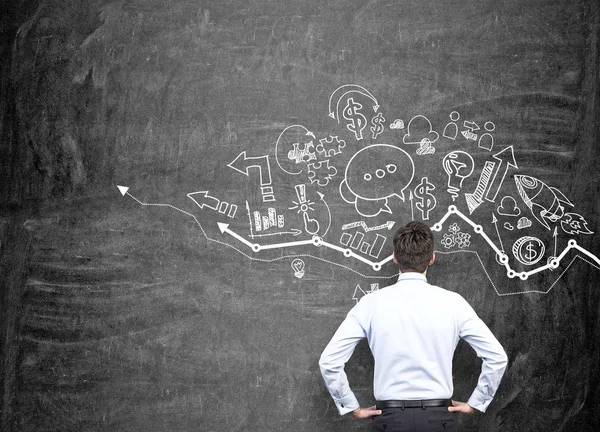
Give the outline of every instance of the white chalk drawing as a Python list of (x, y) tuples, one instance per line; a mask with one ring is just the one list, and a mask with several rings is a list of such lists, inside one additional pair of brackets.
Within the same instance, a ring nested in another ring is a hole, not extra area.
[(294, 272), (294, 276), (299, 279), (303, 277), (305, 273), (305, 263), (302, 259), (298, 258), (295, 258), (291, 263), (291, 268), (292, 268)]
[(454, 151), (449, 153), (443, 158), (442, 165), (448, 177), (448, 185), (447, 192), (451, 195), (453, 202), (458, 197), (458, 193), (462, 187), (462, 184), (465, 178), (469, 177), (472, 173), (474, 169), (474, 161), (470, 154), (463, 151)]
[(362, 104), (355, 102), (353, 98), (349, 98), (345, 107), (342, 111), (343, 117), (349, 122), (345, 124), (347, 129), (354, 133), (356, 140), (359, 141), (363, 139), (362, 132), (367, 124), (367, 119), (360, 111), (362, 108)]
[[(316, 159), (316, 155), (311, 150), (314, 146), (313, 140), (316, 139), (314, 134), (302, 125), (295, 124), (286, 127), (279, 135), (275, 147), (275, 156), (277, 164), (282, 171), (290, 175), (297, 175), (303, 172), (302, 168), (298, 169), (297, 164), (304, 163)], [(313, 138), (310, 140), (306, 137)], [(284, 164), (288, 169), (284, 168)]]
[(549, 230), (551, 229), (549, 223), (554, 223), (561, 222), (561, 228), (568, 234), (593, 234), (588, 228), (587, 223), (583, 217), (576, 213), (565, 213), (565, 206), (574, 206), (562, 192), (555, 188), (547, 186), (545, 183), (533, 177), (524, 175), (516, 175), (514, 178), (519, 194), (537, 221)]
[[(348, 145), (333, 132), (319, 139), (303, 125), (291, 125), (282, 130), (275, 144), (275, 159), (280, 171), (272, 174), (269, 156), (259, 153), (250, 158), (244, 150), (227, 165), (249, 178), (262, 195), (251, 193), (252, 201), (246, 201), (247, 222), (237, 216), (237, 206), (229, 196), (224, 201), (211, 185), (187, 194), (194, 203), (192, 211), (186, 211), (169, 204), (145, 203), (132, 196), (128, 187), (118, 186), (119, 192), (144, 206), (168, 207), (189, 217), (186, 228), (194, 221), (201, 234), (186, 242), (187, 247), (200, 247), (202, 235), (211, 243), (231, 248), (249, 259), (262, 262), (274, 262), (290, 258), (295, 277), (304, 277), (304, 263), (307, 258), (339, 267), (367, 278), (392, 279), (393, 275), (361, 275), (359, 266), (345, 263), (352, 260), (377, 272), (394, 267), (384, 234), (395, 225), (380, 213), (398, 213), (400, 218), (411, 216), (429, 221), (440, 203), (430, 173), (420, 171), (417, 184), (413, 184), (416, 168), (428, 170), (430, 166), (421, 160), (416, 164), (407, 152), (389, 144), (360, 144), (365, 135), (373, 142), (385, 132), (386, 121), (377, 101), (364, 87), (348, 84), (337, 89), (330, 97), (329, 112), (342, 132), (348, 128), (355, 139)], [(468, 254), (477, 260), (498, 296), (533, 293), (548, 293), (577, 259), (600, 270), (600, 259), (571, 238), (563, 244), (557, 234), (565, 236), (593, 234), (582, 214), (568, 211), (574, 206), (565, 195), (536, 178), (525, 175), (514, 175), (518, 195), (502, 188), (509, 170), (517, 167), (513, 147), (509, 146), (491, 153), (478, 169), (478, 180), (461, 203), (471, 214), (485, 202), (492, 203), (492, 225), (480, 226), (452, 205), (440, 220), (432, 226), (432, 231), (442, 231), (439, 254)], [(453, 201), (464, 192), (462, 181), (474, 172), (474, 159), (466, 149), (439, 156), (438, 134), (426, 116), (416, 115), (405, 125), (401, 119), (394, 119), (389, 129), (404, 129), (402, 143), (415, 145), (417, 156), (443, 157), (442, 165), (448, 177), (447, 190)], [(496, 125), (488, 120), (481, 129), (474, 121), (464, 121), (457, 111), (453, 111), (442, 135), (449, 140), (455, 140), (462, 128), (464, 137), (475, 143), (479, 157), (494, 149)], [(525, 280), (549, 269), (550, 286), (543, 289), (500, 293), (490, 276), (499, 273), (487, 271), (497, 263), (469, 248), (475, 245), (486, 247), (494, 253), (496, 261), (509, 279)], [(345, 202), (353, 204), (358, 216), (353, 219), (345, 210), (333, 242), (324, 239), (335, 222), (323, 192), (337, 191)], [(515, 232), (533, 227), (532, 220), (526, 217), (522, 200), (537, 221), (551, 232), (553, 249), (549, 239)], [(352, 153), (346, 156), (343, 179), (336, 178), (341, 169), (332, 159), (351, 149)], [(282, 174), (306, 176), (294, 188), (296, 199)], [(231, 143), (240, 141), (227, 120), (224, 131), (225, 139)], [(273, 202), (283, 199), (283, 193), (290, 204), (282, 211)], [(203, 225), (216, 217), (221, 221), (210, 222), (210, 238)], [(371, 292), (361, 288), (356, 294)], [(405, 189), (410, 203), (405, 202)], [(331, 254), (339, 254), (333, 262)], [(240, 187), (242, 195), (248, 188)]]
[(435, 197), (431, 192), (435, 191), (435, 186), (429, 182), (428, 177), (423, 177), (420, 184), (417, 185), (414, 190), (415, 203), (415, 207), (421, 212), (422, 220), (429, 220), (429, 213), (436, 207), (437, 201)]
[(292, 201), (294, 204), (294, 206), (288, 208), (291, 210), (297, 210), (298, 213), (302, 215), (304, 224), (304, 231), (312, 235), (319, 233), (320, 226), (319, 221), (310, 217), (309, 215), (309, 211), (314, 211), (314, 202), (307, 199), (306, 190), (306, 186), (303, 184), (299, 184), (295, 186), (296, 196), (297, 194), (298, 201)]
[(365, 296), (369, 294), (379, 290), (379, 284), (377, 283), (370, 283), (370, 288), (366, 291), (362, 289), (360, 285), (356, 285), (352, 298), (357, 303)]
[(303, 231), (293, 228), (288, 231), (280, 231), (264, 233), (272, 227), (281, 228), (285, 227), (285, 219), (284, 215), (278, 214), (276, 209), (271, 207), (267, 209), (267, 215), (263, 215), (258, 211), (251, 211), (248, 203), (246, 200), (246, 209), (248, 217), (250, 230), (250, 238), (289, 234), (296, 236), (302, 233)]
[(589, 229), (585, 220), (582, 216), (576, 213), (565, 213), (565, 214), (561, 221), (560, 220), (562, 230), (568, 234), (594, 234)]
[(393, 123), (391, 124), (390, 125), (390, 129), (404, 129), (405, 125), (403, 120), (401, 119), (395, 119)]
[(390, 230), (395, 225), (395, 221), (388, 221), (381, 225), (370, 227), (367, 226), (366, 222), (362, 221), (357, 221), (342, 225), (342, 230), (346, 230), (358, 227), (358, 226), (362, 227), (365, 232), (367, 232), (386, 229)]
[(526, 217), (524, 216), (520, 218), (517, 223), (517, 227), (518, 229), (522, 229), (527, 228), (532, 226), (532, 221)]
[(427, 138), (423, 138), (423, 139), (420, 144), (420, 147), (416, 150), (416, 154), (421, 156), (422, 155), (427, 155), (434, 154), (435, 152), (435, 147), (433, 147), (431, 141)]
[(259, 172), (261, 188), (261, 193), (263, 202), (268, 202), (275, 201), (273, 190), (271, 183), (271, 172), (269, 160), (269, 156), (267, 155), (253, 157), (249, 157), (246, 155), (246, 151), (242, 151), (234, 160), (227, 165), (229, 167), (249, 177), (251, 169), (256, 168)]
[(188, 193), (187, 195), (200, 209), (207, 208), (211, 209), (218, 212), (218, 213), (225, 214), (230, 218), (234, 218), (236, 214), (238, 207), (237, 205), (228, 203), (220, 200), (212, 196), (208, 195), (208, 191), (199, 191), (197, 192)]
[(312, 183), (317, 183), (317, 185), (322, 187), (326, 186), (329, 182), (337, 173), (337, 169), (329, 164), (329, 160), (325, 160), (317, 163), (312, 163), (307, 165), (308, 170), (307, 174), (309, 179)]
[(365, 238), (366, 236), (362, 231), (356, 231), (353, 233), (343, 232), (340, 238), (340, 244), (346, 247), (359, 252), (363, 254), (378, 258), (385, 244), (386, 237), (376, 233), (374, 238), (370, 237)]
[[(379, 108), (379, 104), (374, 96), (365, 88), (359, 85), (353, 84), (346, 84), (339, 87), (333, 91), (329, 98), (328, 108), (329, 111), (328, 116), (340, 122), (339, 115), (339, 105), (341, 100), (347, 95), (353, 93), (357, 93), (366, 97), (370, 99), (374, 102), (373, 108), (374, 112), (377, 112)], [(336, 110), (333, 109), (333, 104), (335, 100)]]
[(342, 149), (346, 146), (346, 142), (344, 140), (340, 140), (337, 136), (331, 136), (331, 135), (327, 138), (319, 139), (319, 143), (316, 147), (316, 151), (323, 154), (326, 157), (332, 157), (342, 153)]
[(503, 254), (504, 252), (504, 248), (500, 233), (500, 232), (497, 225), (498, 221), (498, 220), (493, 212), (492, 215), (492, 223), (495, 227), (495, 229), (498, 239), (500, 246), (500, 250)]
[(540, 239), (530, 236), (525, 236), (520, 238), (513, 244), (512, 251), (517, 261), (525, 265), (531, 265), (535, 264), (541, 260), (545, 252), (545, 245)]
[(443, 136), (450, 139), (455, 140), (458, 134), (458, 126), (456, 122), (460, 119), (460, 114), (456, 111), (454, 111), (450, 113), (450, 118), (451, 122), (448, 123), (445, 127), (443, 132)]
[(403, 139), (403, 144), (420, 144), (424, 139), (428, 139), (432, 143), (436, 142), (439, 137), (438, 133), (433, 130), (431, 123), (428, 118), (422, 115), (415, 115), (409, 122), (407, 126), (407, 132)]
[(384, 124), (386, 120), (383, 116), (381, 112), (377, 113), (371, 120), (371, 124), (374, 125), (370, 127), (371, 133), (372, 131), (372, 139), (375, 140), (384, 130), (385, 129), (383, 124)]
[(494, 143), (494, 139), (490, 132), (493, 132), (495, 129), (495, 124), (489, 121), (484, 124), (484, 128), (487, 132), (480, 136), (478, 143), (478, 147), (491, 151), (493, 147)]
[(344, 180), (340, 183), (339, 190), (341, 197), (348, 203), (353, 203), (358, 214), (364, 217), (374, 217), (382, 212), (391, 213), (388, 203), (388, 199), (396, 196), (404, 202), (404, 190), (411, 184), (414, 174), (414, 164), (410, 156), (403, 149), (387, 144), (374, 144), (360, 150), (352, 156), (346, 168)]
[(448, 233), (444, 234), (441, 240), (441, 244), (447, 249), (449, 249), (456, 246), (462, 249), (469, 247), (470, 243), (471, 235), (461, 230), (457, 223), (453, 223), (448, 229)]
[[(451, 252), (435, 251), (440, 255), (459, 252), (467, 253), (475, 255), (495, 292), (499, 297), (518, 295), (535, 294), (548, 294), (573, 264), (577, 260), (581, 260), (600, 271), (600, 259), (590, 251), (579, 245), (574, 239), (570, 239), (560, 254), (555, 253), (556, 259), (544, 265), (528, 271), (518, 272), (511, 268), (508, 257), (493, 243), (482, 227), (458, 210), (455, 205), (451, 205), (443, 217), (431, 227), (432, 231), (439, 232), (450, 217), (458, 217), (472, 227), (476, 234), (478, 234), (499, 257), (499, 263), (506, 268), (508, 278), (517, 278), (524, 281), (531, 276), (544, 271), (558, 268), (561, 262), (567, 262), (566, 267), (552, 284), (545, 290), (534, 289), (525, 291), (505, 292), (500, 292), (488, 272), (478, 252), (469, 250), (449, 251)], [(267, 258), (255, 257), (257, 253), (267, 250), (280, 250), (310, 245), (319, 248), (326, 248), (339, 252), (346, 258), (351, 258), (366, 264), (374, 271), (381, 271), (384, 265), (391, 262), (394, 258), (391, 254), (380, 261), (373, 261), (349, 249), (345, 249), (325, 241), (316, 235), (311, 240), (300, 240), (264, 245), (253, 243), (229, 228), (229, 224), (217, 222), (219, 232), (230, 237), (251, 250), (252, 255), (225, 241), (211, 237), (207, 234), (199, 220), (194, 214), (167, 203), (149, 203), (141, 201), (129, 192), (129, 187), (116, 185), (122, 196), (127, 196), (141, 206), (169, 208), (190, 217), (195, 223), (206, 240), (210, 242), (231, 248), (248, 259), (268, 263), (279, 261), (291, 257), (282, 253), (274, 258)], [(364, 278), (381, 278), (382, 276), (371, 276), (362, 273), (352, 266), (334, 262), (316, 255), (304, 254), (303, 256), (332, 265), (337, 266)], [(397, 271), (388, 276), (383, 276), (391, 281), (397, 278)], [(568, 262), (567, 257), (572, 251), (575, 255)]]
[(499, 215), (505, 216), (516, 217), (520, 215), (521, 211), (517, 204), (515, 199), (511, 196), (504, 196), (501, 201), (500, 205), (496, 208)]
[(474, 192), (469, 194), (465, 194), (465, 196), (470, 214), (482, 204), (484, 196), (487, 201), (494, 202), (501, 187), (508, 171), (511, 168), (518, 168), (516, 163), (512, 146), (510, 146), (493, 155), (498, 162), (486, 161), (478, 183)]
[(479, 127), (476, 122), (464, 121), (464, 127), (468, 130), (466, 130), (460, 133), (466, 138), (466, 139), (476, 141), (478, 135), (473, 132), (481, 129)]

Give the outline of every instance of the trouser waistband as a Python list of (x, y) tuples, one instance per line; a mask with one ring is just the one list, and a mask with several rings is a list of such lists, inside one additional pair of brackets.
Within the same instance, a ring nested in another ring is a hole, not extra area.
[(422, 408), (424, 409), (428, 407), (445, 407), (452, 406), (452, 403), (450, 399), (434, 399), (430, 400), (391, 400), (377, 401), (376, 405), (377, 409), (394, 408), (399, 408), (403, 409), (408, 408)]

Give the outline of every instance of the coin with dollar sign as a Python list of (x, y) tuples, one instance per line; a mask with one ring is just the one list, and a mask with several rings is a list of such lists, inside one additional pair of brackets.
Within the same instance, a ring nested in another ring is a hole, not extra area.
[(543, 257), (545, 250), (545, 246), (542, 241), (535, 237), (525, 236), (520, 238), (513, 244), (512, 251), (516, 259), (524, 265), (532, 265), (538, 262)]

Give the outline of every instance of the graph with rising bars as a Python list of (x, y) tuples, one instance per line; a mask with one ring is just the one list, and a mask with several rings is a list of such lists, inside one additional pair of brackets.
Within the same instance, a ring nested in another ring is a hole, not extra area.
[[(375, 237), (371, 240), (368, 236), (365, 240), (365, 233), (357, 231), (352, 234), (347, 232), (342, 234), (340, 239), (340, 243), (345, 246), (360, 252), (360, 253), (367, 254), (375, 258), (378, 258), (382, 250), (385, 243), (385, 237), (379, 234), (375, 234)], [(370, 242), (366, 241), (370, 239)]]

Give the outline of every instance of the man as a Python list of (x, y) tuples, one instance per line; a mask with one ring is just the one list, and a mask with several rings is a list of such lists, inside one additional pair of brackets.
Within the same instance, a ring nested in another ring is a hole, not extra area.
[[(495, 394), (507, 365), (507, 358), (502, 346), (465, 300), (458, 294), (429, 284), (426, 278), (427, 268), (435, 261), (433, 233), (423, 222), (412, 221), (394, 234), (394, 259), (400, 270), (398, 281), (393, 285), (367, 295), (350, 311), (321, 355), (319, 363), (325, 383), (341, 415), (349, 413), (356, 419), (373, 418), (373, 431), (456, 431), (455, 413), (471, 413), (476, 409), (484, 413)], [(349, 385), (344, 368), (358, 342), (366, 336), (375, 360), (374, 375), (374, 395), (378, 404), (369, 408), (361, 408)], [(483, 362), (477, 386), (467, 403), (450, 400), (453, 392), (452, 373), (452, 357), (458, 342), (461, 337), (471, 345)]]

